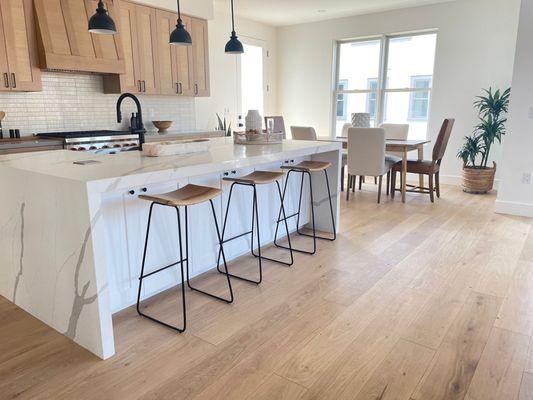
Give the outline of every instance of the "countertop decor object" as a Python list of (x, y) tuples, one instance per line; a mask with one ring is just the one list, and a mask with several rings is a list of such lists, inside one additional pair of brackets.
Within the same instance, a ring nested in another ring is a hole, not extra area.
[(258, 132), (258, 133), (262, 132), (262, 118), (258, 110), (249, 110), (247, 115), (245, 119), (246, 131), (250, 132), (251, 131)]
[(90, 19), (88, 23), (88, 29), (90, 33), (96, 34), (109, 35), (113, 35), (117, 33), (116, 25), (112, 18), (109, 16), (108, 12), (105, 8), (103, 0), (99, 0), (96, 12)]
[(235, 132), (233, 136), (235, 144), (244, 145), (270, 145), (279, 144), (283, 142), (283, 132), (273, 132), (269, 133), (265, 131), (258, 133), (254, 131), (248, 131), (246, 132)]
[(171, 33), (169, 41), (170, 45), (187, 46), (192, 46), (192, 40), (191, 36), (187, 30), (186, 30), (181, 17), (180, 4), (179, 0), (177, 0), (177, 5), (178, 17), (176, 26), (175, 30)]
[(168, 131), (168, 129), (172, 126), (173, 122), (174, 121), (152, 121), (153, 125), (157, 128), (159, 133), (163, 133)]
[(210, 148), (210, 139), (194, 139), (192, 140), (183, 140), (167, 141), (151, 143), (146, 143), (143, 149), (143, 154), (149, 157), (170, 156), (185, 154), (199, 153), (208, 151)]
[(235, 31), (234, 7), (233, 0), (231, 0), (231, 5), (232, 27), (232, 31), (230, 39), (225, 47), (225, 54), (240, 54), (244, 53), (244, 49), (243, 44), (239, 41)]
[(0, 139), (3, 139), (2, 122), (2, 121), (5, 117), (5, 112), (1, 111), (0, 112)]

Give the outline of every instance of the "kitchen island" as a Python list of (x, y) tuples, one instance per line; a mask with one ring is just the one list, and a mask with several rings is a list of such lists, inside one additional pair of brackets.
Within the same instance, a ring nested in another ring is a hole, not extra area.
[[(3, 187), (3, 198), (0, 213), (0, 294), (31, 314), (103, 359), (110, 357), (115, 353), (112, 315), (135, 303), (149, 204), (136, 198), (140, 194), (155, 194), (171, 191), (190, 183), (223, 188), (223, 194), (215, 203), (220, 222), (226, 205), (229, 186), (222, 178), (247, 174), (255, 170), (279, 170), (280, 166), (294, 164), (304, 160), (326, 161), (333, 163), (328, 172), (332, 188), (333, 204), (338, 228), (341, 155), (341, 144), (336, 142), (287, 141), (276, 145), (234, 145), (231, 138), (213, 138), (209, 151), (195, 154), (150, 158), (137, 151), (106, 155), (58, 150), (46, 152), (0, 156), (0, 174)], [(216, 267), (217, 246), (216, 233), (205, 227), (212, 227), (209, 205), (199, 205), (190, 209), (191, 267), (192, 277)], [(161, 207), (155, 212), (149, 244), (152, 249), (146, 265), (155, 268), (178, 260), (176, 213)], [(262, 240), (263, 245), (272, 242), (279, 209), (279, 200), (275, 185), (258, 187), (259, 208)], [(232, 236), (249, 230), (252, 211), (251, 193), (244, 190), (234, 192), (226, 235)], [(323, 175), (318, 174), (313, 181), (317, 229), (327, 232), (332, 230), (329, 206)], [(178, 270), (170, 269), (146, 282), (141, 298), (146, 298), (181, 283)], [(224, 246), (228, 261), (248, 252), (250, 247), (249, 237), (243, 237)], [(289, 184), (285, 206), (288, 214), (297, 209), (300, 180), (293, 177)], [(304, 206), (310, 201), (307, 184), (304, 191)], [(306, 223), (309, 209), (308, 205), (303, 210), (302, 222)], [(295, 221), (290, 222), (290, 231), (295, 230)]]

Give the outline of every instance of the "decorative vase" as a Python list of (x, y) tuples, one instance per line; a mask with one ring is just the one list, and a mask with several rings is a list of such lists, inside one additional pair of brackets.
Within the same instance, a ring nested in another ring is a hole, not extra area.
[(475, 194), (485, 194), (489, 192), (493, 189), (495, 175), (497, 167), (496, 163), (494, 162), (494, 166), (491, 168), (463, 167), (463, 181), (462, 183), (463, 191), (468, 193)]
[(247, 115), (245, 119), (246, 131), (254, 131), (257, 133), (261, 133), (262, 131), (262, 118), (258, 110), (249, 110)]

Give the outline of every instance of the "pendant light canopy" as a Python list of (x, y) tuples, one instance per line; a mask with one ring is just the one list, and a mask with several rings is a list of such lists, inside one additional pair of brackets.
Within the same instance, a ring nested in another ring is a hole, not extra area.
[(116, 25), (112, 18), (109, 16), (108, 12), (105, 8), (104, 4), (102, 0), (100, 0), (97, 7), (96, 12), (90, 19), (88, 25), (88, 31), (95, 34), (112, 35), (117, 33)]
[(190, 46), (192, 45), (192, 40), (190, 35), (185, 28), (185, 27), (181, 18), (180, 7), (179, 0), (177, 0), (178, 17), (177, 24), (175, 30), (171, 33), (169, 41), (171, 45), (175, 45)]
[(225, 52), (228, 54), (240, 54), (244, 53), (244, 51), (243, 44), (239, 41), (235, 31), (234, 12), (233, 0), (231, 0), (232, 27), (232, 31), (231, 36), (229, 41), (226, 45), (225, 48)]

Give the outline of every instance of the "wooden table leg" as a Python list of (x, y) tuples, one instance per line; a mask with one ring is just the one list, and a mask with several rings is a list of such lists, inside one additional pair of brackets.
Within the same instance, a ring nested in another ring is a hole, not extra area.
[(407, 178), (407, 150), (405, 149), (403, 150), (402, 165), (402, 181), (401, 185), (402, 201), (404, 203), (406, 202)]
[[(423, 161), (424, 159), (424, 146), (422, 145), (418, 147), (418, 161)], [(424, 176), (425, 175), (421, 174), (419, 176), (419, 187), (421, 191), (424, 186)]]

